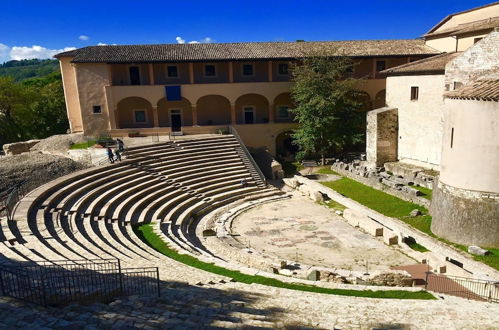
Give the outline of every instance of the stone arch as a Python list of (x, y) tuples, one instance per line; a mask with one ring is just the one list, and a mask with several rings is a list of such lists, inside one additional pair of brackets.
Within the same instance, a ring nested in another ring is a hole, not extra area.
[(231, 122), (231, 106), (230, 102), (226, 97), (219, 95), (207, 95), (198, 99), (197, 103), (196, 103), (198, 119), (198, 125), (229, 125)]
[[(148, 128), (153, 127), (154, 118), (153, 117), (153, 112), (151, 103), (147, 100), (143, 98), (139, 97), (128, 97), (119, 101), (117, 105), (116, 119), (117, 127), (120, 128)], [(136, 118), (134, 112), (138, 110), (145, 110), (145, 122), (136, 122)]]
[(383, 89), (376, 94), (374, 101), (374, 108), (376, 109), (381, 108), (386, 106), (386, 89)]
[(289, 92), (285, 92), (287, 93), (282, 93), (278, 95), (274, 98), (273, 106), (274, 116), (275, 122), (292, 122), (294, 118), (293, 114), (289, 111), (287, 117), (283, 117), (279, 110), (279, 107), (283, 106), (287, 106), (291, 109), (295, 107), (295, 104)]
[(170, 110), (173, 109), (177, 109), (181, 110), (182, 122), (182, 126), (193, 126), (192, 107), (190, 101), (183, 97), (180, 101), (168, 101), (164, 97), (157, 102), (158, 116), (159, 127), (171, 127)]
[(237, 124), (245, 124), (244, 109), (242, 109), (246, 106), (250, 106), (254, 107), (254, 123), (267, 123), (269, 120), (269, 103), (266, 97), (259, 94), (245, 94), (238, 97), (235, 103), (236, 117)]
[(288, 161), (294, 160), (295, 156), (298, 151), (298, 147), (292, 144), (292, 140), (291, 134), (294, 132), (290, 130), (286, 130), (276, 135), (275, 141), (276, 145), (276, 156), (281, 159)]
[(357, 100), (362, 104), (359, 110), (362, 111), (368, 111), (373, 109), (372, 104), (371, 98), (369, 94), (367, 92), (363, 91), (356, 91), (355, 94)]

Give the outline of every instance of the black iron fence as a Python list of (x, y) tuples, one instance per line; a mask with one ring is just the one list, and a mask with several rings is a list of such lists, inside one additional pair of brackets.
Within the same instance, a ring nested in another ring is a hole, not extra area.
[(117, 296), (124, 295), (159, 295), (160, 291), (159, 280), (159, 273), (157, 267), (122, 269), (119, 260), (83, 260), (79, 261), (53, 261), (34, 264), (25, 264), (12, 266), (0, 265), (0, 286), (1, 294), (44, 306), (61, 306), (74, 302), (85, 303), (97, 301), (108, 301)]
[(474, 300), (485, 301), (499, 303), (499, 282), (476, 279), (454, 276), (429, 273), (427, 271), (426, 276), (426, 280), (425, 289), (436, 292)]

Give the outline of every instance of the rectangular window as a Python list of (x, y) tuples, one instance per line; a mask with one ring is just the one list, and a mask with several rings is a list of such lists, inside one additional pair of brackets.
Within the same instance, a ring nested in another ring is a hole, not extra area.
[(454, 128), (451, 128), (451, 135), (450, 148), (453, 148), (453, 142), (454, 132)]
[(277, 109), (277, 117), (280, 118), (289, 118), (289, 106), (278, 106)]
[(216, 77), (216, 66), (212, 64), (208, 64), (204, 66), (204, 76), (207, 77)]
[(382, 60), (378, 61), (376, 61), (376, 71), (379, 72), (385, 70), (386, 66), (386, 61)]
[(146, 111), (144, 110), (134, 110), (134, 122), (137, 123), (146, 123), (147, 121), (146, 115)]
[(281, 75), (288, 75), (288, 73), (289, 67), (287, 63), (282, 63), (278, 64), (278, 74)]
[(411, 89), (411, 93), (410, 100), (418, 100), (419, 94), (419, 87), (415, 86), (412, 86)]
[(94, 105), (93, 108), (93, 113), (96, 114), (100, 114), (102, 113), (101, 106), (99, 105)]
[(178, 76), (178, 70), (177, 66), (169, 66), (171, 65), (167, 66), (167, 76), (170, 78), (177, 78)]
[(253, 76), (254, 74), (254, 68), (252, 64), (243, 64), (242, 67), (242, 75), (245, 76)]
[(139, 67), (137, 66), (131, 66), (130, 68), (129, 66), (130, 84), (133, 85), (140, 85), (140, 74)]

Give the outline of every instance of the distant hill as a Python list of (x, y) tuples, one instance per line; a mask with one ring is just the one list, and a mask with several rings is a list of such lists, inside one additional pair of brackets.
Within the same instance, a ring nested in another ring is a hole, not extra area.
[(48, 59), (44, 60), (36, 59), (32, 59), (28, 60), (14, 60), (3, 63), (5, 64), (0, 64), (0, 76), (11, 76), (14, 80), (19, 82), (31, 78), (35, 78), (42, 77), (55, 72), (60, 72), (58, 60), (54, 60)]

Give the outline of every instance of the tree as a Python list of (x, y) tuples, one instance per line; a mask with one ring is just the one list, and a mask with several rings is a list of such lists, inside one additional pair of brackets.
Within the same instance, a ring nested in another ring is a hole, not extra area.
[(299, 148), (297, 159), (319, 155), (324, 165), (326, 154), (332, 150), (342, 151), (346, 146), (361, 142), (364, 134), (359, 128), (362, 124), (362, 114), (358, 111), (362, 106), (356, 97), (356, 89), (357, 81), (348, 77), (348, 73), (352, 66), (352, 62), (348, 58), (342, 57), (333, 57), (320, 54), (314, 54), (303, 57), (292, 69), (292, 75), (294, 83), (291, 91), (296, 107), (291, 110), (300, 126), (293, 134), (294, 142)]

